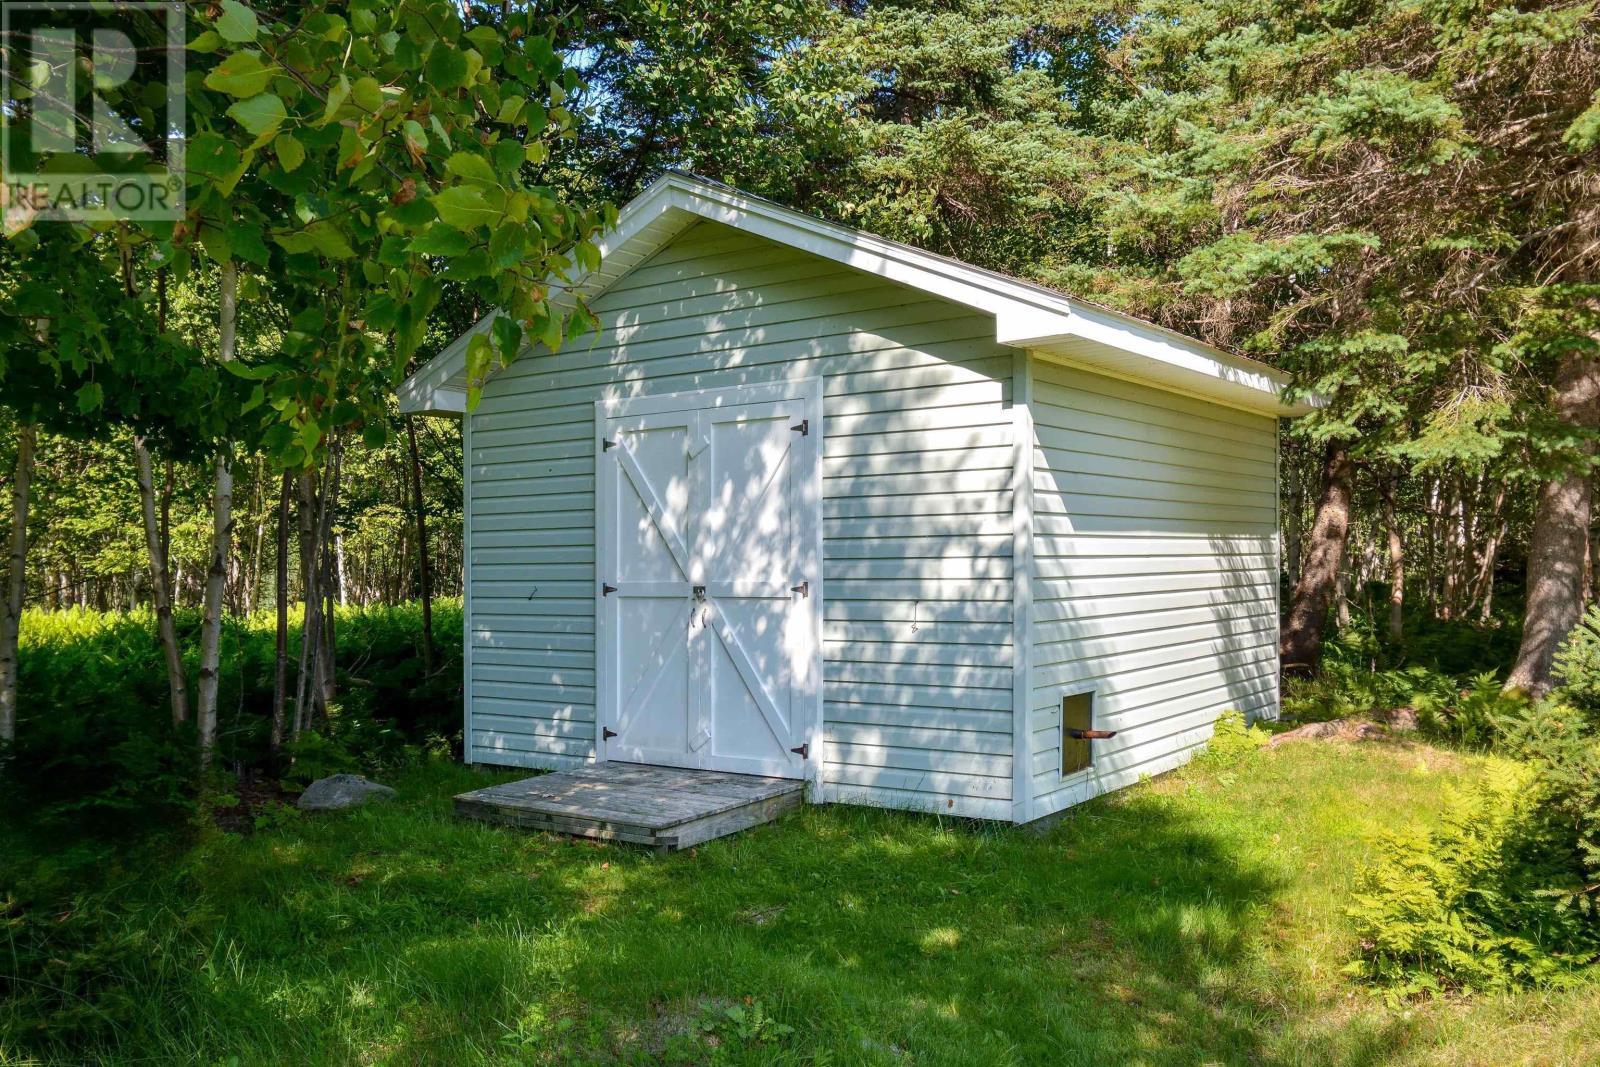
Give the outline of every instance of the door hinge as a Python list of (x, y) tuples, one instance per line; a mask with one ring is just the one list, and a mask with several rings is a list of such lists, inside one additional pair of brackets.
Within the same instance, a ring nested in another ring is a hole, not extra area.
[(602, 584), (602, 595), (607, 596), (617, 591), (617, 587), (606, 584)]
[(602, 740), (608, 740), (617, 736), (618, 736), (617, 732), (607, 728), (602, 728)]
[(602, 441), (602, 452), (607, 451), (616, 446), (616, 442), (612, 440), (604, 439)]
[(791, 748), (790, 751), (801, 756), (802, 759), (809, 759), (809, 744), (805, 743), (797, 747)]
[(809, 436), (809, 419), (802, 419), (800, 424), (790, 427), (791, 432), (799, 432), (802, 436)]
[(804, 598), (809, 598), (809, 581), (806, 580), (795, 586), (791, 587), (791, 592), (800, 594)]
[(1111, 739), (1117, 735), (1117, 731), (1113, 731), (1089, 729), (1069, 729), (1067, 733), (1068, 737), (1075, 740)]

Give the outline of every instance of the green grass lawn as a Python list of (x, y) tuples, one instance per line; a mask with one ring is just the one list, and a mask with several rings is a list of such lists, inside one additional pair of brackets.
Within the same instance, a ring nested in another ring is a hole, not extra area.
[[(289, 818), (247, 836), (217, 835), (139, 881), (120, 905), (149, 944), (125, 989), (132, 1008), (107, 1034), (107, 1061), (264, 1064), (673, 1062), (931, 1064), (1571, 1064), (1600, 1062), (1600, 989), (1390, 1005), (1343, 976), (1355, 943), (1342, 908), (1379, 829), (1435, 818), (1449, 786), (1482, 769), (1474, 760), (1423, 746), (1310, 742), (1262, 751), (1229, 768), (1192, 768), (1078, 809), (1045, 833), (842, 807), (810, 808), (759, 830), (659, 860), (646, 852), (467, 824), (451, 817), (449, 796), (492, 779), (463, 767), (430, 766), (399, 780), (400, 802), (344, 816)], [(0, 1004), (0, 1064), (46, 1040)]]

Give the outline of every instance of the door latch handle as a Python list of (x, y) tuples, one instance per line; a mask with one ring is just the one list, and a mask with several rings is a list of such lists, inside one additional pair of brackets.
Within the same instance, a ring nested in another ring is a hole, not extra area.
[(704, 600), (707, 594), (707, 587), (704, 585), (695, 585), (693, 588), (693, 596), (697, 599)]
[(790, 588), (791, 593), (799, 593), (804, 598), (809, 598), (809, 580), (804, 580), (800, 584)]

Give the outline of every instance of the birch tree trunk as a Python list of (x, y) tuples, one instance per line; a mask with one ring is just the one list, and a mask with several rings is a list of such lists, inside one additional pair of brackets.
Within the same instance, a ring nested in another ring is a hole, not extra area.
[(289, 513), (294, 477), (286, 472), (283, 476), (277, 514), (275, 586), (275, 605), (276, 619), (274, 689), (270, 738), (270, 751), (275, 755), (281, 751), (287, 724), (286, 714), (288, 657), (287, 652), (289, 581), (288, 569)]
[(186, 722), (189, 716), (187, 680), (175, 631), (169, 549), (163, 525), (158, 518), (151, 458), (143, 437), (135, 437), (134, 446), (151, 583), (152, 598), (167, 670), (172, 720), (175, 726)]
[(336, 604), (343, 604), (343, 586), (342, 555), (329, 550), (340, 545), (342, 538), (333, 532), (342, 481), (343, 444), (336, 435), (330, 443), (331, 459), (329, 474), (323, 485), (323, 498), (321, 502), (322, 528), (318, 540), (324, 551), (324, 566), (323, 587), (326, 599), (320, 631), (321, 645), (317, 659), (316, 676), (320, 684), (320, 697), (318, 705), (325, 721), (337, 698), (336, 664), (337, 660), (336, 626), (337, 622)]
[(413, 416), (408, 413), (405, 417), (409, 452), (411, 489), (416, 511), (416, 533), (418, 544), (419, 576), (423, 631), (423, 658), (425, 675), (432, 677), (435, 653), (432, 613), (432, 579), (428, 540), (426, 512), (423, 495), (420, 458)]
[(1403, 640), (1405, 565), (1404, 544), (1396, 512), (1394, 482), (1390, 480), (1384, 483), (1382, 490), (1383, 515), (1387, 536), (1390, 593), (1389, 598), (1388, 631), (1390, 640), (1397, 645)]
[(1303, 569), (1293, 590), (1290, 606), (1281, 626), (1279, 648), (1283, 671), (1306, 674), (1316, 671), (1330, 605), (1339, 581), (1349, 529), (1354, 466), (1344, 442), (1330, 440), (1325, 451), (1321, 490), (1306, 549)]
[(1478, 618), (1480, 623), (1486, 623), (1490, 620), (1492, 612), (1495, 572), (1499, 547), (1506, 533), (1507, 523), (1502, 519), (1485, 548), (1478, 584), (1479, 600)]
[[(201, 768), (209, 768), (214, 754), (217, 723), (221, 629), (224, 597), (232, 537), (232, 476), (230, 460), (225, 451), (216, 459), (213, 501), (213, 532), (209, 566), (205, 588), (197, 703), (197, 715)], [(237, 309), (237, 266), (231, 262), (221, 265), (219, 279), (219, 357), (224, 362), (230, 362), (235, 356)]]
[(1499, 548), (1507, 530), (1507, 520), (1502, 516), (1507, 490), (1503, 480), (1497, 484), (1484, 526), (1492, 531), (1483, 547), (1477, 573), (1472, 585), (1472, 593), (1478, 605), (1477, 612), (1479, 623), (1487, 622), (1491, 618), (1494, 578)]
[(35, 427), (24, 425), (17, 430), (17, 455), (12, 490), (11, 525), (4, 601), (0, 605), (0, 766), (5, 761), (5, 751), (16, 739), (18, 652), (21, 615), (24, 603), (28, 535), (27, 526), (30, 503), (30, 490), (37, 441)]
[(311, 717), (307, 705), (308, 699), (315, 690), (310, 681), (310, 671), (314, 668), (316, 654), (320, 598), (315, 561), (319, 554), (317, 535), (320, 525), (315, 509), (315, 474), (309, 470), (300, 474), (298, 482), (298, 526), (300, 547), (303, 609), (302, 634), (297, 677), (293, 734), (297, 737), (311, 726)]
[[(1529, 544), (1527, 567), (1527, 594), (1522, 639), (1517, 658), (1504, 686), (1540, 697), (1551, 687), (1553, 656), (1582, 613), (1584, 568), (1591, 505), (1589, 472), (1576, 465), (1540, 488)], [(1600, 362), (1579, 349), (1566, 355), (1556, 379), (1555, 412), (1564, 421), (1582, 429), (1595, 429), (1600, 422)]]

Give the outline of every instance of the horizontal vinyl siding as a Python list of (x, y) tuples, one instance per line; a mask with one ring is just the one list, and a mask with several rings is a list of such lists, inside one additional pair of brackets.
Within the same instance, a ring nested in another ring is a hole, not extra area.
[(595, 727), (593, 402), (600, 398), (687, 391), (815, 376), (824, 377), (824, 799), (1008, 818), (1011, 793), (1011, 355), (995, 344), (993, 319), (724, 227), (703, 222), (620, 279), (593, 306), (603, 329), (553, 354), (528, 354), (490, 382), (471, 421), (471, 759), (483, 762), (562, 767), (592, 758)]
[[(1034, 544), (1031, 757), (1034, 815), (1039, 816), (1178, 764), (1205, 741), (1218, 714), (1232, 707), (1254, 716), (1277, 713), (1277, 593), (1276, 432), (1275, 420), (1041, 361), (1034, 367)], [(1095, 742), (1095, 772), (1062, 782), (1059, 703), (1065, 693), (1093, 689), (1097, 726), (1119, 731), (1113, 740)]]

